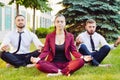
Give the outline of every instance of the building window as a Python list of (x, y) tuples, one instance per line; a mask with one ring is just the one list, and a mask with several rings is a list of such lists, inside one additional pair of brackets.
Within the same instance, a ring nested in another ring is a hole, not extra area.
[(41, 16), (40, 18), (40, 26), (39, 26), (40, 28), (42, 23), (41, 22)]
[[(14, 11), (14, 19), (13, 20), (15, 21), (16, 14), (16, 10), (15, 7), (13, 13)], [(15, 22), (13, 22), (14, 24), (14, 28), (16, 28), (16, 26)]]
[(31, 14), (27, 13), (27, 26), (30, 27), (30, 15)]
[(43, 18), (44, 17), (40, 17), (40, 27), (44, 27), (43, 23), (44, 25), (43, 21), (44, 23)]
[(2, 8), (0, 6), (0, 32), (2, 29)]
[(26, 17), (26, 11), (22, 10), (21, 13), (22, 15)]
[(38, 23), (38, 16), (36, 16), (36, 22), (35, 20), (36, 24), (36, 28), (39, 28)]
[(12, 19), (11, 21), (12, 17), (11, 19), (12, 9), (11, 8), (6, 6), (5, 9), (5, 30), (10, 30), (11, 29), (11, 25)]

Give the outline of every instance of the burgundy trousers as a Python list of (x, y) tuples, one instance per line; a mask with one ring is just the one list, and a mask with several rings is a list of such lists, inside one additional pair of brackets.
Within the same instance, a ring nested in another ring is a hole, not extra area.
[(63, 75), (68, 75), (70, 73), (71, 74), (82, 67), (84, 64), (84, 63), (83, 59), (79, 59), (81, 58), (67, 62), (52, 62), (40, 60), (36, 65), (36, 68), (41, 71), (47, 73), (57, 73), (59, 69), (60, 69)]

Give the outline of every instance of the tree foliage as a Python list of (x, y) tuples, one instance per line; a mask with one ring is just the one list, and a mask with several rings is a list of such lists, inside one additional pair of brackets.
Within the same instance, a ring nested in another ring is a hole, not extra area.
[(4, 6), (4, 3), (0, 2), (0, 5), (1, 7)]
[(8, 3), (11, 4), (15, 2), (16, 2), (17, 8), (17, 14), (19, 14), (19, 10), (18, 6), (21, 5), (25, 7), (26, 8), (32, 8), (33, 10), (33, 31), (35, 34), (35, 12), (36, 10), (40, 10), (41, 12), (45, 12), (53, 10), (49, 7), (48, 0), (12, 0)]
[(67, 23), (68, 27), (68, 31), (72, 32), (75, 36), (79, 34), (78, 33), (83, 31), (85, 25), (85, 21), (88, 19), (92, 18), (92, 19), (96, 20), (97, 24), (97, 32), (101, 33), (104, 37), (106, 37), (108, 41), (114, 40), (118, 35), (119, 34), (120, 26), (120, 13), (119, 15), (120, 7), (120, 1), (118, 0), (64, 0), (58, 4), (62, 4), (64, 8), (57, 13), (59, 13), (63, 14), (66, 18)]
[(48, 0), (12, 0), (9, 2), (9, 6), (10, 5), (14, 3), (21, 5), (22, 5), (27, 8), (32, 8), (32, 9), (36, 8), (36, 9), (41, 11), (42, 12), (46, 12), (52, 10), (49, 6), (48, 4)]
[(41, 11), (41, 12), (45, 12), (50, 11), (52, 10), (49, 5), (48, 2), (48, 0), (24, 0), (23, 3), (23, 4), (26, 8), (30, 7), (29, 8), (35, 9), (34, 8)]
[(23, 5), (27, 8), (32, 8), (33, 10), (33, 31), (35, 34), (35, 10), (40, 10), (41, 12), (45, 12), (53, 10), (49, 7), (48, 2), (48, 0), (24, 0), (22, 4)]
[(7, 4), (12, 5), (14, 2), (16, 5), (16, 15), (20, 14), (19, 13), (19, 5), (22, 5), (23, 1), (24, 0), (12, 0)]

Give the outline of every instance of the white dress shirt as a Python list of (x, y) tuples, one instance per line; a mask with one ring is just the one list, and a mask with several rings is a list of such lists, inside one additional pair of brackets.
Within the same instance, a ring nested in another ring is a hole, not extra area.
[[(99, 50), (100, 48), (101, 47), (105, 45), (111, 46), (110, 47), (112, 50), (114, 48), (114, 44), (109, 45), (103, 36), (96, 32), (92, 35), (93, 42), (94, 40), (95, 50)], [(77, 36), (80, 37), (81, 41), (82, 39), (83, 44), (85, 44), (89, 51), (92, 52), (92, 49), (90, 41), (90, 36), (87, 32), (87, 31), (83, 32)], [(79, 45), (79, 47), (80, 47), (80, 46)]]
[[(17, 54), (25, 54), (30, 52), (30, 46), (32, 42), (33, 42), (37, 49), (40, 47), (38, 46), (43, 46), (43, 45), (35, 34), (25, 29), (24, 29), (22, 34), (21, 35), (21, 42), (19, 52), (18, 50)], [(2, 47), (4, 45), (10, 45), (12, 47), (10, 51), (12, 53), (16, 51), (18, 47), (19, 35), (18, 31), (16, 30), (9, 32), (5, 37), (0, 47)]]

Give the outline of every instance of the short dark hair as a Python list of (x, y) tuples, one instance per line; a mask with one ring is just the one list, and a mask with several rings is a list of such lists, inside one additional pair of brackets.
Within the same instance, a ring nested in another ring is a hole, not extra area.
[(26, 17), (20, 14), (16, 16), (15, 19), (20, 16), (24, 17), (24, 18)]

